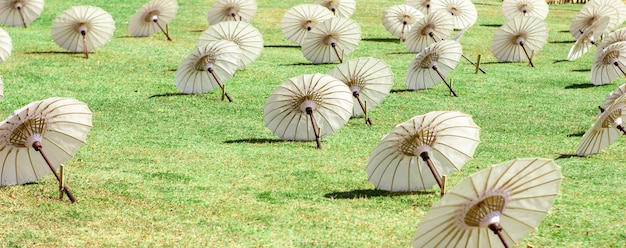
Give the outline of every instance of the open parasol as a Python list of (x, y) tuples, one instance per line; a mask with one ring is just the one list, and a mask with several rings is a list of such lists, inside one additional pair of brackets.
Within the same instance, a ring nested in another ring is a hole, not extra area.
[(240, 68), (245, 67), (257, 59), (263, 49), (263, 38), (259, 30), (247, 22), (239, 21), (224, 21), (216, 24), (203, 31), (195, 45), (201, 45), (207, 42), (219, 40), (227, 40), (233, 42), (238, 45), (241, 51), (240, 62)]
[(316, 25), (312, 30), (308, 32), (301, 47), (304, 57), (315, 64), (324, 63), (331, 63), (338, 60), (342, 63), (344, 55), (350, 55), (356, 48), (361, 38), (361, 30), (359, 25), (353, 20), (346, 18), (338, 17), (334, 17)]
[(598, 45), (597, 50), (601, 50), (605, 48), (609, 45), (615, 43), (623, 41), (626, 41), (626, 26), (625, 28), (621, 28), (612, 32), (605, 36), (604, 36), (602, 40)]
[(431, 11), (435, 11), (442, 10), (448, 12), (452, 16), (453, 24), (453, 29), (462, 29), (466, 27), (471, 26), (477, 21), (478, 15), (477, 11), (474, 5), (471, 0), (437, 0), (431, 2)]
[(141, 37), (148, 36), (160, 31), (165, 35), (168, 41), (172, 41), (167, 28), (168, 23), (174, 18), (177, 12), (178, 5), (176, 0), (152, 0), (145, 4), (132, 16), (128, 27), (129, 33), (133, 36)]
[(256, 14), (258, 8), (256, 0), (217, 0), (211, 7), (208, 12), (208, 21), (209, 25), (214, 25), (220, 22), (225, 21), (242, 21), (250, 23), (252, 19)]
[(522, 16), (534, 16), (539, 18), (545, 20), (549, 12), (549, 7), (546, 1), (542, 0), (503, 0), (501, 8), (504, 15), (507, 19), (511, 19)]
[(222, 100), (226, 97), (231, 102), (233, 101), (225, 91), (224, 83), (233, 76), (239, 65), (240, 48), (234, 43), (223, 39), (218, 41), (211, 41), (195, 47), (194, 51), (183, 61), (176, 72), (175, 79), (176, 86), (181, 92), (189, 94), (200, 94), (205, 93), (217, 87), (222, 88)]
[(611, 92), (608, 95), (600, 106), (599, 105), (600, 112), (604, 112), (604, 110), (608, 109), (617, 99), (625, 94), (626, 94), (626, 83), (621, 85)]
[(600, 19), (586, 29), (578, 38), (575, 43), (571, 48), (568, 54), (568, 60), (572, 61), (577, 59), (581, 57), (586, 53), (587, 53), (592, 46), (597, 45), (598, 42), (605, 33), (606, 28), (609, 22), (610, 17), (606, 16)]
[(73, 52), (84, 52), (86, 58), (88, 58), (89, 51), (93, 51), (106, 43), (112, 38), (115, 28), (115, 23), (111, 15), (101, 8), (93, 6), (75, 6), (59, 14), (53, 22), (51, 27), (52, 39), (61, 47)]
[(310, 30), (319, 23), (334, 17), (333, 13), (323, 6), (316, 4), (299, 4), (287, 10), (281, 21), (281, 30), (282, 32), (288, 40), (301, 46), (307, 33)]
[(435, 111), (416, 116), (394, 127), (391, 132), (384, 136), (375, 149), (371, 152), (366, 169), (369, 181), (374, 184), (376, 188), (391, 191), (413, 191), (427, 189), (436, 184), (442, 189), (441, 175), (447, 175), (460, 170), (468, 160), (472, 158), (475, 150), (479, 143), (479, 133), (480, 129), (473, 121), (470, 115), (455, 111)]
[(431, 1), (429, 0), (405, 0), (405, 4), (413, 7), (417, 9), (424, 14), (427, 15), (430, 13)]
[(22, 26), (26, 28), (28, 24), (32, 23), (36, 19), (40, 16), (43, 10), (44, 6), (44, 0), (5, 0), (0, 2), (0, 22), (8, 26)]
[[(15, 111), (5, 120), (0, 123), (0, 169), (0, 185), (13, 185), (30, 183), (40, 179), (51, 172), (56, 176), (60, 183), (63, 183), (55, 168), (71, 159), (78, 150), (86, 141), (87, 134), (92, 126), (92, 113), (86, 104), (75, 99), (68, 98), (53, 97), (44, 100), (33, 102)], [(62, 189), (68, 196), (72, 202), (76, 201), (67, 186), (62, 185)]]
[(615, 7), (606, 5), (589, 5), (585, 4), (581, 9), (577, 15), (575, 15), (570, 24), (570, 33), (573, 37), (577, 39), (588, 27), (595, 24), (595, 22), (599, 20), (603, 17), (608, 17), (610, 18), (609, 22), (607, 26), (607, 30), (601, 30), (601, 32), (609, 31), (615, 27), (616, 27), (619, 13)]
[[(611, 16), (611, 17), (616, 19), (615, 23), (618, 26), (623, 23), (626, 19), (626, 3), (620, 0), (594, 0), (592, 1), (587, 1), (583, 7), (583, 8), (592, 7), (608, 6), (610, 6), (616, 9), (618, 13), (616, 16)], [(616, 26), (612, 26), (611, 29), (614, 27)]]
[(383, 10), (382, 23), (386, 30), (396, 37), (399, 37), (401, 43), (408, 32), (417, 21), (424, 17), (424, 16), (420, 11), (413, 7), (409, 5), (395, 5), (390, 7)]
[(595, 85), (601, 85), (610, 83), (614, 80), (623, 76), (626, 76), (625, 69), (626, 71), (626, 42), (618, 42), (610, 45), (601, 50), (597, 50), (591, 69), (591, 82)]
[(367, 111), (373, 109), (389, 94), (393, 84), (393, 73), (390, 66), (382, 60), (374, 58), (368, 57), (350, 60), (345, 63), (339, 64), (332, 69), (328, 74), (338, 79), (347, 85), (352, 93), (354, 100), (352, 115), (354, 117), (365, 113), (366, 124), (373, 125)]
[(336, 17), (339, 17), (348, 18), (352, 16), (356, 8), (356, 1), (354, 0), (316, 0), (316, 4), (322, 5), (323, 6), (330, 10), (331, 10)]
[(530, 54), (538, 52), (547, 41), (548, 33), (548, 26), (542, 19), (532, 16), (524, 16), (511, 19), (497, 30), (494, 35), (491, 46), (491, 51), (496, 58), (500, 61), (515, 62), (519, 62), (528, 59), (532, 67), (534, 67)]
[(344, 83), (329, 75), (316, 73), (317, 74), (305, 74), (290, 78), (275, 89), (268, 98), (264, 110), (264, 121), (268, 129), (284, 140), (306, 141), (315, 140), (317, 144), (317, 148), (321, 148), (321, 138), (333, 134), (347, 122), (351, 116), (353, 105), (352, 94)]
[(515, 247), (525, 236), (534, 231), (548, 212), (560, 190), (560, 185), (562, 178), (560, 168), (552, 159), (534, 158), (517, 159), (494, 165), (471, 175), (445, 194), (440, 200), (431, 207), (429, 211), (419, 224), (411, 242), (413, 247), (510, 247)]
[(429, 88), (439, 82), (443, 81), (455, 97), (457, 95), (445, 78), (455, 68), (459, 61), (462, 54), (462, 47), (457, 41), (451, 40), (445, 40), (433, 44), (427, 47), (415, 57), (415, 58), (410, 64), (407, 70), (405, 83), (409, 89), (416, 90)]
[(447, 12), (439, 10), (440, 11), (433, 11), (429, 14), (425, 16), (416, 23), (407, 34), (405, 45), (410, 52), (417, 53), (421, 52), (426, 47), (434, 43), (447, 38), (453, 30), (454, 25), (452, 16)]
[(12, 40), (9, 34), (4, 29), (0, 28), (0, 64), (3, 64), (8, 58), (11, 55), (13, 47)]
[(626, 95), (622, 95), (616, 99), (605, 109), (601, 109), (602, 113), (597, 118), (593, 125), (585, 132), (577, 148), (576, 154), (579, 156), (585, 156), (594, 154), (613, 143), (616, 140), (623, 135), (626, 135), (626, 130), (623, 124), (623, 119), (626, 114)]

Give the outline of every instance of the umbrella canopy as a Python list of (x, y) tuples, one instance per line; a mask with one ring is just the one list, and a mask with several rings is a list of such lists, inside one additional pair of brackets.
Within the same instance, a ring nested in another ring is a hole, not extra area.
[(439, 0), (431, 2), (431, 11), (444, 10), (448, 12), (452, 16), (453, 24), (453, 28), (459, 30), (472, 25), (477, 21), (478, 15), (477, 11), (473, 3), (469, 0)]
[(352, 16), (356, 8), (356, 1), (354, 0), (316, 0), (316, 4), (322, 5), (332, 11), (335, 16), (337, 17), (341, 17), (348, 18)]
[(545, 20), (549, 12), (549, 7), (546, 1), (540, 0), (503, 0), (501, 8), (504, 15), (507, 19), (511, 19), (522, 16), (534, 16), (539, 18)]
[(218, 40), (205, 43), (195, 47), (194, 51), (186, 57), (177, 70), (175, 76), (175, 82), (177, 87), (181, 92), (189, 94), (200, 94), (205, 93), (217, 87), (222, 88), (222, 97), (226, 96), (231, 100), (224, 90), (224, 83), (232, 77), (239, 65), (240, 48), (234, 43), (224, 40)]
[(625, 83), (616, 88), (615, 90), (611, 92), (599, 107), (600, 111), (604, 113), (604, 110), (609, 109), (612, 104), (620, 97), (626, 94), (626, 83)]
[(320, 139), (334, 133), (348, 121), (351, 115), (353, 106), (352, 94), (347, 86), (339, 80), (329, 75), (316, 73), (317, 74), (305, 74), (291, 78), (280, 85), (270, 94), (264, 108), (264, 120), (267, 127), (276, 135), (285, 140), (307, 141), (316, 140), (318, 148), (321, 148)]
[(256, 0), (217, 0), (211, 7), (208, 12), (208, 19), (209, 25), (214, 25), (220, 22), (225, 21), (242, 21), (250, 23), (252, 19), (256, 14), (258, 8)]
[(93, 6), (75, 6), (63, 12), (53, 21), (51, 29), (52, 39), (61, 47), (73, 52), (84, 52), (86, 58), (88, 58), (88, 52), (96, 49), (108, 42), (112, 38), (115, 28), (115, 23), (111, 15), (101, 8)]
[(371, 152), (366, 169), (369, 181), (374, 184), (376, 188), (389, 191), (413, 191), (427, 189), (436, 184), (441, 185), (439, 175), (447, 175), (460, 170), (465, 163), (472, 157), (479, 142), (479, 133), (480, 129), (473, 121), (470, 115), (455, 111), (434, 111), (422, 115), (416, 116), (394, 127), (391, 132), (384, 136), (375, 149)]
[(494, 35), (491, 46), (491, 51), (496, 58), (500, 61), (516, 62), (525, 61), (527, 58), (534, 68), (531, 57), (528, 53), (535, 53), (539, 51), (547, 41), (548, 33), (548, 26), (542, 19), (532, 16), (524, 16), (511, 19), (497, 30)]
[(166, 37), (166, 38), (171, 41), (169, 34), (170, 33), (163, 29), (167, 24), (176, 16), (178, 5), (176, 0), (152, 0), (145, 4), (139, 9), (136, 12), (131, 18), (128, 28), (129, 32), (132, 36), (142, 37), (151, 35), (161, 30)]
[(453, 30), (454, 25), (452, 16), (448, 13), (440, 10), (441, 11), (433, 11), (417, 22), (411, 29), (406, 36), (406, 40), (405, 45), (410, 52), (417, 53), (421, 52), (426, 47), (433, 43), (447, 38)]
[(592, 126), (584, 134), (577, 148), (576, 154), (579, 156), (585, 156), (594, 154), (613, 143), (616, 140), (623, 134), (626, 134), (626, 130), (623, 125), (623, 120), (626, 116), (626, 94), (619, 97), (605, 109), (603, 111), (598, 117)]
[(608, 16), (605, 16), (586, 29), (578, 38), (575, 43), (571, 48), (568, 54), (568, 60), (572, 61), (577, 59), (589, 51), (589, 50), (593, 45), (597, 45), (598, 42), (606, 29), (610, 19)]
[(451, 40), (445, 40), (433, 44), (427, 47), (420, 53), (416, 57), (410, 64), (407, 70), (405, 83), (409, 89), (416, 90), (429, 88), (439, 82), (444, 81), (452, 93), (456, 96), (456, 94), (452, 89), (450, 84), (448, 84), (445, 78), (457, 65), (462, 55), (462, 46), (457, 41)]
[[(494, 165), (471, 175), (445, 194), (440, 200), (431, 207), (429, 211), (419, 224), (411, 243), (413, 247), (502, 247), (504, 242), (504, 247), (513, 247), (527, 235), (535, 230), (541, 221), (547, 214), (560, 190), (560, 185), (562, 178), (560, 168), (552, 159), (534, 158), (517, 159)], [(497, 235), (489, 233), (494, 231)]]
[(626, 42), (618, 42), (610, 45), (601, 50), (597, 50), (591, 69), (591, 82), (595, 85), (601, 85), (610, 83), (616, 79), (626, 75), (625, 71), (626, 59)]
[(6, 0), (0, 2), (0, 22), (8, 26), (23, 26), (25, 27), (39, 17), (43, 10), (44, 6), (44, 0)]
[(338, 79), (348, 86), (354, 98), (352, 118), (365, 113), (366, 117), (366, 122), (371, 125), (371, 121), (367, 115), (367, 111), (373, 109), (389, 94), (393, 84), (393, 73), (390, 66), (382, 60), (374, 58), (369, 57), (354, 59), (338, 65), (331, 70), (328, 74)]
[[(2, 163), (0, 173), (0, 185), (13, 185), (33, 182), (52, 172), (56, 175), (55, 167), (70, 160), (82, 145), (86, 142), (87, 134), (92, 126), (92, 113), (86, 104), (75, 99), (54, 97), (39, 101), (33, 102), (13, 112), (7, 119), (0, 123), (0, 156)], [(42, 153), (45, 148), (46, 154)], [(65, 191), (70, 195), (69, 190)]]
[(618, 23), (618, 11), (615, 7), (606, 5), (584, 5), (579, 12), (572, 20), (570, 24), (570, 33), (576, 39), (581, 36), (584, 31), (590, 26), (603, 17), (610, 17), (609, 23), (606, 28), (608, 29), (601, 32), (609, 31), (615, 27)]
[(626, 26), (625, 28), (621, 28), (610, 33), (607, 36), (603, 37), (602, 41), (598, 45), (598, 50), (601, 50), (605, 48), (609, 45), (615, 43), (623, 41), (626, 41)]
[(12, 40), (9, 34), (4, 29), (0, 28), (0, 64), (3, 64), (8, 58), (11, 54), (13, 46), (12, 44)]
[(281, 30), (282, 32), (288, 40), (301, 46), (307, 33), (308, 32), (319, 23), (334, 17), (333, 13), (328, 9), (318, 4), (299, 4), (287, 10), (281, 21)]
[(424, 16), (420, 11), (413, 7), (405, 4), (406, 5), (395, 5), (390, 7), (383, 10), (382, 22), (387, 31), (391, 33), (394, 36), (400, 38), (400, 43), (404, 39), (405, 35), (413, 26), (417, 21), (424, 17)]
[(417, 9), (424, 14), (428, 15), (430, 13), (431, 1), (429, 0), (405, 0), (405, 4), (413, 7)]
[[(612, 16), (612, 18), (616, 18), (616, 24), (619, 25), (626, 21), (626, 5), (623, 1), (617, 0), (595, 0), (593, 1), (587, 1), (585, 4), (586, 7), (599, 7), (604, 5), (605, 6), (610, 6), (616, 9), (618, 13), (618, 15), (616, 16)], [(611, 29), (615, 27), (614, 25)]]
[(302, 45), (302, 52), (306, 59), (316, 64), (323, 63), (331, 63), (339, 60), (342, 64), (344, 55), (350, 55), (356, 48), (361, 38), (361, 30), (359, 25), (353, 20), (347, 18), (335, 17), (318, 24), (312, 30), (308, 32)]
[(207, 42), (219, 40), (227, 40), (233, 42), (238, 45), (241, 51), (240, 62), (240, 68), (245, 67), (257, 59), (263, 49), (263, 38), (259, 30), (247, 22), (239, 21), (224, 21), (218, 23), (203, 31), (195, 45), (201, 45)]

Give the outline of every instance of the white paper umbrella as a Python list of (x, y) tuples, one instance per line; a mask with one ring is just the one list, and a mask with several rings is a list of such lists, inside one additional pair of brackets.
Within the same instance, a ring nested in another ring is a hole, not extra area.
[(626, 84), (622, 84), (609, 94), (607, 97), (599, 107), (600, 111), (603, 112), (611, 106), (617, 99), (625, 94), (626, 94)]
[(341, 17), (348, 18), (352, 16), (356, 8), (356, 1), (354, 0), (316, 0), (316, 4), (322, 5), (332, 11), (335, 16), (337, 17)]
[(405, 83), (409, 89), (414, 90), (426, 89), (434, 85), (439, 82), (444, 81), (444, 82), (454, 96), (457, 96), (449, 83), (444, 79), (448, 74), (453, 71), (459, 61), (462, 54), (462, 46), (457, 42), (453, 40), (445, 40), (433, 44), (427, 47), (421, 53), (420, 52), (410, 64), (407, 70)]
[(605, 48), (609, 45), (617, 42), (626, 41), (626, 28), (621, 28), (619, 29), (614, 31), (605, 36), (600, 43), (596, 49), (601, 50)]
[(131, 18), (128, 27), (130, 35), (140, 37), (149, 36), (159, 31), (163, 33), (170, 42), (171, 40), (169, 32), (164, 29), (175, 16), (177, 12), (178, 5), (176, 0), (152, 0), (145, 4), (139, 9), (136, 12)]
[(469, 0), (437, 0), (431, 2), (431, 11), (435, 11), (442, 10), (448, 12), (452, 16), (453, 24), (453, 29), (462, 29), (466, 27), (471, 26), (475, 23), (478, 17), (477, 11), (473, 3)]
[(301, 46), (307, 33), (317, 24), (333, 17), (333, 13), (328, 9), (323, 6), (316, 4), (299, 4), (286, 11), (281, 21), (281, 31), (289, 41), (293, 42)]
[(522, 16), (534, 16), (539, 18), (545, 20), (549, 12), (549, 7), (546, 1), (540, 0), (503, 0), (501, 8), (504, 15), (507, 19), (511, 19)]
[(606, 108), (598, 117), (592, 126), (584, 134), (577, 148), (576, 154), (579, 156), (585, 156), (594, 154), (613, 143), (616, 140), (623, 134), (626, 134), (626, 130), (623, 125), (623, 120), (626, 114), (626, 95), (622, 95)]
[(213, 4), (209, 10), (208, 15), (208, 19), (209, 25), (214, 25), (220, 22), (225, 21), (242, 21), (250, 23), (252, 19), (256, 14), (257, 10), (257, 2), (254, 0), (218, 0)]
[[(0, 181), (0, 185), (13, 185), (33, 182), (52, 172), (61, 181), (56, 172), (55, 168), (71, 159), (82, 145), (86, 142), (87, 134), (92, 126), (92, 113), (86, 104), (75, 99), (68, 98), (53, 97), (44, 100), (33, 102), (15, 111), (7, 119), (0, 123)], [(76, 201), (67, 187), (62, 188), (74, 203)]]
[(603, 17), (610, 17), (609, 23), (607, 26), (607, 30), (602, 30), (602, 32), (609, 31), (615, 27), (618, 23), (617, 22), (618, 12), (616, 8), (612, 6), (604, 5), (597, 6), (593, 5), (585, 5), (579, 12), (572, 20), (570, 24), (570, 33), (574, 38), (578, 38), (588, 27), (592, 25)]
[(429, 0), (405, 0), (405, 4), (413, 7), (416, 8), (422, 13), (426, 15), (427, 15), (430, 13), (431, 1)]
[(534, 68), (530, 54), (531, 53), (537, 53), (547, 41), (548, 33), (548, 26), (542, 19), (532, 16), (526, 16), (524, 17), (518, 17), (510, 20), (502, 26), (495, 32), (491, 46), (491, 51), (496, 58), (500, 61), (516, 62), (525, 61), (527, 58)]
[(8, 58), (11, 54), (13, 46), (12, 44), (12, 40), (9, 34), (4, 29), (0, 28), (0, 64), (3, 64)]
[(240, 68), (247, 66), (257, 59), (263, 49), (263, 38), (259, 30), (247, 22), (239, 21), (223, 21), (213, 25), (204, 31), (203, 31), (195, 45), (201, 45), (207, 42), (219, 40), (227, 40), (233, 42), (238, 45), (241, 51), (240, 62)]
[(560, 168), (552, 159), (534, 158), (517, 159), (494, 165), (471, 175), (445, 194), (440, 200), (431, 207), (429, 211), (419, 224), (411, 242), (413, 247), (508, 247), (516, 247), (518, 242), (530, 233), (536, 231), (536, 228), (547, 214), (560, 190), (560, 185), (562, 178)]
[(454, 26), (452, 17), (449, 13), (439, 10), (441, 11), (433, 11), (429, 14), (425, 16), (416, 23), (407, 34), (405, 45), (410, 52), (417, 53), (421, 52), (426, 47), (434, 43), (447, 38), (452, 31)]
[(40, 16), (43, 10), (44, 6), (44, 0), (4, 0), (0, 2), (0, 22), (8, 26), (22, 26), (26, 28), (28, 24), (32, 23), (36, 19)]
[(386, 135), (382, 139), (375, 149), (371, 152), (366, 169), (369, 181), (374, 184), (376, 188), (389, 191), (413, 191), (427, 189), (436, 184), (442, 187), (440, 176), (450, 174), (460, 170), (468, 160), (472, 158), (475, 150), (480, 141), (479, 136), (480, 129), (473, 121), (470, 115), (455, 111), (435, 111), (422, 115), (416, 116), (396, 126)]
[(305, 74), (291, 78), (280, 85), (270, 94), (264, 108), (264, 122), (268, 129), (284, 140), (307, 141), (316, 140), (317, 148), (321, 148), (320, 139), (334, 133), (348, 121), (351, 115), (353, 106), (352, 94), (345, 84), (332, 76), (317, 73), (315, 74)]
[(623, 76), (626, 76), (625, 69), (626, 71), (626, 42), (618, 42), (610, 45), (601, 50), (597, 50), (591, 69), (591, 82), (595, 85), (601, 85), (610, 83), (614, 80)]
[[(588, 1), (586, 2), (584, 7), (582, 8), (591, 7), (599, 7), (604, 5), (606, 6), (610, 6), (616, 9), (619, 15), (615, 16), (611, 16), (617, 19), (616, 20), (615, 23), (618, 25), (622, 24), (626, 19), (626, 3), (620, 0), (595, 0), (593, 1)], [(611, 29), (614, 27), (616, 26), (612, 26)]]
[(195, 47), (194, 51), (183, 61), (176, 72), (175, 79), (176, 86), (181, 92), (189, 94), (200, 94), (205, 93), (217, 87), (222, 88), (222, 101), (226, 96), (229, 101), (233, 101), (225, 91), (224, 83), (232, 77), (239, 65), (240, 48), (234, 43), (224, 40), (218, 40), (205, 43)]
[(328, 74), (338, 79), (347, 85), (352, 93), (354, 100), (352, 114), (352, 118), (365, 113), (366, 124), (372, 124), (367, 112), (368, 111), (375, 108), (390, 92), (393, 85), (393, 73), (390, 66), (382, 60), (374, 58), (368, 57), (362, 58), (354, 59), (338, 65), (333, 68)]
[(304, 56), (310, 61), (316, 64), (323, 63), (331, 63), (338, 60), (342, 63), (344, 56), (349, 55), (356, 49), (361, 38), (361, 33), (360, 26), (353, 20), (346, 18), (338, 17), (334, 17), (316, 25), (312, 30), (308, 32), (302, 45), (302, 51)]
[(401, 43), (404, 38), (406, 33), (410, 30), (417, 21), (424, 17), (424, 16), (420, 11), (413, 7), (405, 4), (406, 5), (395, 5), (390, 7), (383, 10), (382, 22), (387, 31), (391, 33), (394, 36), (399, 38)]
[(568, 60), (572, 61), (577, 59), (581, 57), (588, 52), (593, 45), (597, 45), (598, 42), (605, 33), (606, 28), (609, 22), (610, 18), (606, 16), (600, 19), (586, 29), (578, 38), (575, 43), (571, 48), (568, 54)]
[(88, 53), (98, 48), (106, 43), (112, 38), (115, 28), (115, 23), (111, 15), (101, 8), (93, 6), (75, 6), (63, 12), (56, 17), (52, 24), (52, 39), (61, 47), (73, 52), (84, 52), (86, 58), (88, 58)]

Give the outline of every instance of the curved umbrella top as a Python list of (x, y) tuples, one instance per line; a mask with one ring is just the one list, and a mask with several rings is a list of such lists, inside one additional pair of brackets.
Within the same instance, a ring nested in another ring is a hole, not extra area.
[(622, 95), (613, 101), (597, 118), (593, 125), (586, 131), (577, 147), (576, 154), (579, 156), (586, 156), (594, 154), (598, 152), (611, 144), (620, 137), (626, 133), (623, 124), (623, 120), (626, 116), (626, 95)]
[(316, 25), (312, 30), (308, 32), (302, 45), (302, 51), (305, 58), (310, 61), (316, 64), (323, 63), (331, 63), (338, 60), (343, 62), (343, 57), (351, 54), (356, 48), (361, 38), (361, 29), (357, 22), (351, 19), (339, 17), (334, 17)]
[(581, 36), (584, 31), (590, 26), (594, 24), (603, 17), (610, 17), (609, 23), (606, 28), (608, 29), (601, 32), (609, 31), (615, 27), (618, 23), (618, 11), (615, 7), (607, 5), (584, 5), (579, 12), (572, 20), (570, 24), (570, 33), (576, 39)]
[[(616, 19), (616, 25), (622, 24), (626, 19), (626, 5), (623, 1), (617, 0), (593, 0), (595, 1), (590, 1), (586, 2), (584, 7), (582, 8), (591, 7), (610, 6), (616, 9), (618, 13), (616, 16), (611, 16), (611, 17)], [(616, 26), (612, 26), (611, 29)]]
[(504, 15), (507, 19), (511, 19), (522, 16), (534, 16), (539, 18), (545, 20), (549, 12), (549, 7), (546, 1), (540, 0), (503, 0), (501, 8)]
[(593, 85), (601, 85), (610, 83), (616, 79), (625, 76), (624, 71), (626, 71), (626, 42), (618, 42), (610, 45), (601, 50), (597, 50), (591, 69), (590, 79)]
[(435, 111), (416, 116), (396, 126), (386, 135), (382, 139), (375, 149), (371, 152), (366, 169), (369, 181), (374, 184), (376, 188), (389, 191), (413, 191), (427, 189), (436, 184), (436, 180), (423, 158), (423, 153), (427, 154), (439, 175), (448, 175), (460, 170), (469, 159), (471, 159), (480, 140), (479, 135), (480, 128), (475, 124), (469, 115), (455, 111)]
[(86, 141), (87, 135), (92, 126), (92, 113), (86, 104), (75, 99), (54, 97), (39, 101), (33, 102), (15, 111), (6, 119), (0, 123), (0, 185), (10, 185), (23, 184), (36, 181), (51, 172), (43, 158), (33, 148), (34, 143), (39, 142), (46, 153), (48, 158), (53, 165), (57, 166), (68, 161)]
[(13, 46), (12, 44), (12, 40), (9, 34), (4, 29), (0, 28), (0, 64), (3, 64), (8, 58), (11, 55)]
[(452, 15), (444, 11), (439, 10), (437, 11), (433, 11), (417, 22), (411, 29), (407, 35), (405, 45), (410, 52), (417, 53), (421, 52), (426, 47), (433, 43), (440, 41), (447, 38), (453, 30), (454, 26)]
[(626, 41), (626, 26), (625, 28), (621, 28), (610, 33), (607, 36), (603, 37), (602, 41), (598, 45), (597, 50), (601, 50), (605, 48), (609, 45), (617, 42)]
[(478, 15), (477, 11), (474, 5), (471, 0), (437, 0), (431, 2), (431, 11), (444, 10), (448, 12), (452, 16), (453, 24), (454, 29), (458, 29), (459, 30), (472, 25), (477, 21)]
[(263, 37), (257, 28), (247, 22), (241, 21), (223, 21), (213, 25), (204, 31), (203, 31), (195, 45), (201, 45), (207, 42), (219, 40), (227, 40), (233, 42), (238, 45), (241, 50), (240, 63), (240, 68), (250, 64), (257, 59), (263, 49)]
[(426, 15), (427, 15), (430, 13), (431, 1), (429, 0), (405, 0), (405, 4), (413, 7), (417, 9), (422, 13)]
[(597, 45), (598, 42), (605, 33), (605, 31), (610, 19), (608, 16), (605, 16), (600, 19), (586, 29), (578, 38), (575, 43), (571, 48), (568, 54), (568, 60), (572, 61), (577, 59), (589, 51), (589, 50), (593, 45)]
[(169, 23), (175, 16), (178, 9), (178, 5), (176, 0), (152, 0), (140, 7), (131, 18), (128, 27), (129, 33), (133, 36), (141, 37), (145, 36), (149, 36), (161, 30), (161, 28)]
[(258, 8), (256, 0), (218, 0), (213, 4), (209, 10), (207, 18), (209, 25), (214, 25), (220, 22), (225, 21), (242, 21), (250, 23), (252, 19), (256, 14)]
[(491, 46), (491, 50), (494, 56), (500, 61), (517, 62), (524, 61), (529, 58), (524, 56), (526, 48), (528, 53), (534, 52), (535, 53), (539, 51), (547, 41), (548, 35), (548, 26), (542, 19), (532, 16), (526, 16), (524, 17), (518, 17), (510, 20), (499, 28), (494, 35)]
[[(427, 89), (440, 82), (451, 72), (452, 72), (458, 63), (462, 55), (462, 47), (459, 42), (452, 40), (445, 40), (433, 44), (427, 47), (412, 60), (407, 70), (405, 83), (409, 89), (414, 90)], [(437, 67), (437, 71), (433, 69)]]
[(409, 5), (403, 4), (405, 5), (396, 5), (386, 8), (383, 12), (382, 21), (383, 25), (387, 31), (391, 33), (394, 37), (404, 38), (405, 34), (410, 30), (417, 21), (425, 16), (417, 9)]
[(189, 94), (200, 94), (205, 93), (217, 87), (224, 83), (231, 78), (239, 66), (240, 58), (240, 49), (235, 43), (225, 40), (218, 40), (205, 43), (195, 47), (193, 52), (187, 56), (185, 60), (180, 65), (175, 74), (175, 82), (177, 87), (181, 92)]
[[(338, 79), (348, 86), (353, 96), (354, 101), (352, 113), (353, 118), (364, 113), (364, 112), (358, 101), (363, 100), (368, 110), (374, 109), (390, 92), (393, 85), (393, 73), (390, 66), (382, 60), (376, 58), (368, 57), (350, 60), (345, 63), (339, 64), (332, 69), (328, 74)], [(356, 98), (358, 95), (359, 99)]]
[[(563, 177), (559, 166), (555, 164), (553, 160), (540, 158), (523, 158), (497, 164), (470, 175), (442, 197), (438, 202), (433, 205), (419, 224), (411, 242), (413, 247), (503, 247), (503, 242), (513, 247), (527, 235), (533, 232), (547, 214), (560, 190), (560, 184)], [(492, 233), (491, 228), (498, 229), (502, 236), (502, 240)]]
[(603, 113), (605, 109), (609, 109), (612, 104), (616, 102), (616, 100), (625, 94), (626, 94), (626, 83), (621, 85), (611, 92), (608, 95), (601, 105), (598, 107), (600, 108)]
[(356, 8), (356, 1), (354, 0), (316, 0), (316, 2), (315, 3), (323, 6), (329, 9), (335, 15), (333, 16), (339, 17), (348, 18), (352, 16)]
[(61, 47), (73, 52), (84, 52), (94, 50), (105, 44), (112, 38), (115, 28), (115, 23), (111, 15), (101, 8), (93, 6), (76, 6), (70, 8), (59, 14), (53, 22), (51, 27), (52, 33), (52, 39)]
[(31, 23), (40, 16), (43, 10), (44, 6), (44, 0), (13, 0), (11, 1), (4, 1), (0, 2), (0, 22), (8, 26), (26, 26)]
[(333, 13), (328, 9), (318, 4), (299, 4), (287, 10), (281, 21), (281, 30), (282, 32), (288, 40), (301, 46), (307, 33), (308, 32), (319, 23), (334, 17)]
[[(353, 105), (352, 94), (346, 85), (339, 80), (329, 75), (316, 73), (317, 74), (305, 74), (290, 78), (275, 89), (268, 98), (264, 110), (264, 120), (267, 127), (276, 135), (285, 140), (308, 141), (327, 136), (333, 134), (347, 122), (351, 116)], [(316, 128), (320, 129), (319, 137), (315, 137)], [(314, 120), (314, 127), (310, 120)]]

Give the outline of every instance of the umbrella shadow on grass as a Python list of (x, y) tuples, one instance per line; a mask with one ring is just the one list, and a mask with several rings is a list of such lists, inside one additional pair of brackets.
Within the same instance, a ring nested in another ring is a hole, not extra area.
[(581, 157), (575, 154), (560, 154), (559, 157), (555, 158), (555, 160), (566, 159), (574, 157)]
[(550, 41), (547, 43), (556, 44), (572, 44), (576, 42), (575, 40), (563, 40), (561, 41)]
[(300, 49), (301, 47), (297, 45), (264, 45), (265, 48), (291, 48)]
[(392, 192), (383, 190), (371, 189), (362, 189), (358, 190), (354, 190), (345, 192), (338, 192), (328, 193), (324, 195), (325, 198), (334, 199), (361, 199), (365, 198), (367, 199), (375, 197), (388, 197), (410, 195), (430, 195), (436, 193), (433, 191), (426, 191), (404, 192)]
[(399, 38), (366, 38), (361, 40), (364, 40), (362, 41), (377, 42), (394, 43), (400, 44), (399, 42)]
[(247, 139), (243, 139), (229, 140), (222, 142), (226, 144), (237, 143), (242, 143), (261, 144), (272, 143), (285, 142), (284, 140), (275, 138), (276, 139), (264, 138), (245, 138)]
[(580, 89), (596, 87), (602, 87), (606, 85), (595, 85), (590, 82), (588, 83), (576, 84), (572, 84), (564, 87), (564, 89)]
[(496, 27), (498, 28), (502, 26), (504, 24), (480, 24), (480, 26), (489, 27)]
[(197, 94), (191, 94), (179, 92), (175, 92), (173, 93), (167, 93), (151, 95), (151, 96), (147, 98), (165, 97), (178, 96), (195, 95), (199, 95)]
[(68, 54), (72, 55), (73, 54), (82, 55), (85, 53), (80, 52), (62, 51), (34, 51), (30, 52), (25, 52), (25, 54)]

